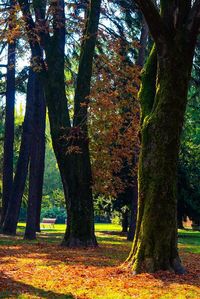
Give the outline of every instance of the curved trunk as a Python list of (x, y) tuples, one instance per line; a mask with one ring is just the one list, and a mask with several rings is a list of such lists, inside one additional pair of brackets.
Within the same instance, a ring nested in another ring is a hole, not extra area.
[[(139, 172), (138, 177), (139, 197), (137, 223), (137, 227), (132, 250), (127, 261), (136, 273), (145, 271), (150, 272), (154, 272), (158, 270), (173, 270), (178, 273), (183, 273), (184, 271), (179, 258), (177, 247), (177, 198), (176, 194), (177, 184), (177, 162), (179, 150), (180, 136), (187, 99), (187, 93), (191, 67), (191, 59), (186, 56), (183, 58), (184, 53), (182, 48), (182, 56), (177, 53), (177, 48), (166, 55), (158, 57), (158, 67), (157, 90), (154, 103), (151, 110), (147, 105), (145, 112), (150, 111), (150, 113), (143, 114), (144, 120), (142, 126), (142, 147), (139, 162)], [(184, 58), (184, 64), (181, 62)]]

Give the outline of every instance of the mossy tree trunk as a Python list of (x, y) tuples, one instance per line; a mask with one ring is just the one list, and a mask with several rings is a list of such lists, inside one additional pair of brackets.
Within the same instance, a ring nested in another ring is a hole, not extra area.
[[(160, 270), (172, 270), (178, 273), (184, 273), (185, 271), (180, 261), (177, 245), (177, 168), (181, 130), (182, 128), (187, 100), (188, 85), (189, 83), (197, 31), (196, 25), (200, 23), (199, 12), (200, 8), (199, 4), (191, 9), (189, 3), (176, 3), (179, 15), (175, 18), (174, 3), (161, 0), (161, 5), (162, 11), (161, 16), (151, 1), (141, 1), (137, 1), (143, 11), (156, 44), (157, 54), (157, 68), (155, 62), (155, 50), (152, 51), (143, 74), (142, 85), (140, 95), (142, 113), (141, 144), (141, 151), (139, 161), (139, 170), (138, 177), (139, 197), (137, 221), (137, 226), (132, 249), (126, 263), (132, 268), (135, 273), (146, 272), (154, 272)], [(153, 75), (156, 67), (156, 83)], [(196, 16), (193, 11), (198, 12)], [(182, 24), (187, 24), (187, 28)]]

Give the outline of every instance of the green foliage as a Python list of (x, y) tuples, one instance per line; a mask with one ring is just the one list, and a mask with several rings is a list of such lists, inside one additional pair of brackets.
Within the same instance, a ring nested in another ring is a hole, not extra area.
[(200, 50), (197, 46), (193, 67), (192, 78), (188, 95), (188, 103), (185, 116), (185, 122), (181, 140), (181, 146), (179, 162), (179, 182), (178, 186), (179, 188), (178, 193), (179, 207), (181, 207), (182, 213), (183, 215), (187, 215), (191, 218), (200, 218), (200, 204), (199, 200), (200, 196), (200, 187), (199, 183), (200, 179), (200, 125), (199, 117), (200, 113), (200, 93), (199, 89), (200, 77), (200, 71), (199, 67), (200, 57)]
[(44, 218), (56, 218), (56, 223), (64, 224), (65, 222), (66, 217), (67, 219), (66, 212), (65, 208), (53, 207), (51, 208), (43, 208), (41, 214), (41, 221)]
[(52, 144), (50, 137), (50, 134), (49, 123), (47, 119), (46, 138), (46, 143), (45, 164), (44, 182), (43, 191), (43, 197), (42, 208), (47, 209), (51, 209), (55, 207), (57, 207), (61, 208), (65, 207), (64, 195), (58, 167), (55, 156), (53, 151)]

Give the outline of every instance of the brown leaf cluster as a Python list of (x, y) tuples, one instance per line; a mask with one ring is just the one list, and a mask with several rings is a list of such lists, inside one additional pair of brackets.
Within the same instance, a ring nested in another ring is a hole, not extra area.
[[(92, 163), (94, 183), (94, 190), (105, 195), (110, 195), (115, 197), (118, 193), (123, 192), (127, 185), (127, 176), (132, 177), (136, 170), (135, 161), (137, 157), (135, 157), (139, 143), (138, 139), (139, 123), (139, 105), (137, 97), (139, 82), (139, 68), (133, 63), (126, 61), (126, 57), (122, 56), (120, 45), (120, 40), (111, 38), (106, 36), (109, 52), (99, 54), (94, 68), (95, 80), (92, 87), (89, 106), (89, 123), (90, 143)], [(125, 179), (122, 175), (124, 170), (127, 174)]]

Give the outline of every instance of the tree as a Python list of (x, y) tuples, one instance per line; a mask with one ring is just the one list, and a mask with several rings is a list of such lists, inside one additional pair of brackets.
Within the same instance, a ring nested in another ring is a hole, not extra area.
[[(36, 161), (31, 163), (31, 168), (30, 172), (31, 180), (28, 181), (34, 187), (29, 189), (31, 190), (29, 198), (34, 197), (41, 201), (43, 182), (41, 178), (35, 185), (34, 182), (32, 172), (37, 173), (37, 176), (43, 177), (44, 161), (44, 146), (38, 151), (33, 151), (34, 146), (36, 149), (37, 138), (33, 141), (35, 131), (37, 127), (42, 122), (45, 124), (45, 109), (41, 109), (44, 105), (44, 95), (41, 96), (42, 92), (37, 91), (39, 79), (37, 74), (38, 66), (36, 62), (38, 59), (38, 53), (34, 47), (31, 48), (32, 56), (32, 64), (29, 73), (29, 77), (27, 89), (27, 96), (26, 111), (23, 126), (23, 130), (21, 140), (20, 150), (15, 173), (14, 180), (9, 192), (10, 192), (9, 203), (8, 201), (6, 212), (3, 218), (2, 224), (2, 231), (6, 234), (15, 234), (21, 205), (22, 199), (24, 193), (26, 180), (28, 172), (28, 168), (30, 160), (34, 160)], [(19, 34), (19, 19), (17, 18), (18, 8), (15, 1), (11, 1), (9, 8), (10, 16), (9, 31), (5, 33), (8, 35), (8, 40), (13, 45), (15, 45), (15, 41)], [(13, 94), (13, 86), (8, 86), (9, 95)], [(44, 143), (44, 139), (45, 125), (38, 131), (44, 130), (42, 131), (43, 137), (43, 145)], [(4, 162), (9, 165), (12, 161), (11, 157)], [(34, 213), (32, 213), (28, 220), (33, 219)], [(41, 110), (40, 116), (38, 120), (38, 109)], [(21, 84), (16, 79), (16, 87)], [(41, 139), (41, 132), (38, 132), (38, 138)], [(5, 156), (9, 154), (5, 150), (4, 152)], [(40, 212), (40, 203), (37, 210)], [(10, 76), (8, 76), (9, 80)]]
[(25, 233), (24, 238), (27, 239), (36, 239), (36, 231), (40, 231), (40, 219), (42, 198), (43, 182), (44, 171), (45, 149), (45, 130), (46, 112), (46, 108), (44, 92), (39, 76), (38, 77), (36, 73), (35, 85), (35, 89), (33, 91), (35, 95), (35, 101), (34, 117), (33, 115), (34, 121), (33, 128), (31, 145), (30, 154), (29, 177), (29, 191), (27, 212), (27, 216)]
[[(136, 2), (141, 9), (145, 17), (156, 46), (152, 51), (143, 74), (143, 78), (140, 92), (141, 110), (142, 108), (141, 125), (141, 151), (139, 161), (139, 172), (138, 176), (139, 186), (139, 200), (138, 207), (137, 226), (133, 246), (127, 261), (128, 264), (136, 273), (145, 271), (152, 272), (159, 270), (173, 270), (177, 273), (183, 273), (185, 272), (180, 260), (177, 248), (177, 225), (176, 221), (177, 205), (177, 198), (176, 194), (177, 186), (177, 165), (181, 132), (187, 100), (187, 95), (195, 46), (200, 24), (200, 1), (196, 0), (192, 5), (192, 1), (160, 1), (161, 9), (160, 14), (151, 0), (137, 0)], [(153, 85), (151, 87), (152, 77), (154, 77)], [(157, 67), (154, 66), (157, 59)], [(152, 68), (157, 71), (152, 72)]]
[(31, 68), (30, 70), (28, 84), (27, 89), (26, 110), (23, 125), (22, 137), (21, 138), (20, 150), (15, 173), (11, 194), (2, 229), (3, 233), (6, 234), (15, 235), (16, 233), (17, 224), (21, 205), (23, 195), (27, 176), (30, 154), (32, 134), (33, 130), (34, 118), (34, 112), (35, 100), (36, 100), (34, 92), (35, 84), (35, 74)]
[[(66, 202), (68, 220), (66, 233), (63, 241), (63, 245), (72, 247), (77, 246), (96, 246), (97, 244), (94, 232), (93, 207), (92, 189), (91, 188), (92, 181), (88, 141), (87, 122), (87, 111), (88, 97), (90, 90), (90, 84), (92, 72), (92, 66), (97, 34), (100, 12), (100, 7), (101, 1), (90, 1), (88, 8), (88, 12), (80, 54), (79, 68), (77, 77), (74, 101), (74, 113), (73, 122), (71, 121), (68, 108), (65, 90), (65, 5), (63, 0), (51, 1), (49, 7), (53, 20), (51, 28), (43, 16), (46, 5), (46, 1), (33, 1), (34, 12), (39, 16), (37, 23), (33, 21), (28, 1), (20, 0), (19, 2), (25, 22), (30, 45), (34, 46), (40, 53), (42, 45), (46, 55), (46, 65), (42, 59), (39, 62), (42, 68), (41, 74), (43, 79), (50, 123), (52, 141), (54, 150), (61, 175)], [(36, 31), (40, 35), (37, 39), (34, 38)]]
[(12, 36), (13, 29), (16, 27), (15, 13), (15, 1), (11, 0), (10, 3), (10, 13), (8, 19), (8, 23), (10, 34), (11, 35), (8, 39), (8, 62), (7, 67), (6, 90), (6, 109), (5, 122), (4, 145), (3, 172), (3, 187), (2, 202), (1, 225), (3, 224), (8, 206), (11, 195), (11, 193), (13, 182), (13, 156), (14, 134), (14, 118), (15, 96), (15, 69), (16, 57), (15, 59), (16, 53), (16, 38), (14, 35)]

